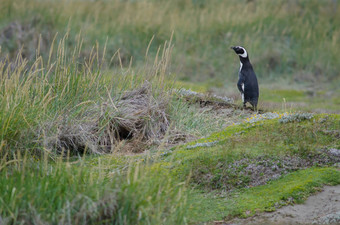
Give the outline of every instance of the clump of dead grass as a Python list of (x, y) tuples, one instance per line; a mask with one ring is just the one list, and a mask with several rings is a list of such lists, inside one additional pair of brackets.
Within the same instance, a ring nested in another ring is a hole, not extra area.
[[(151, 84), (146, 80), (142, 86), (134, 90), (125, 92), (120, 98), (116, 97), (110, 98), (109, 102), (105, 102), (100, 105), (95, 105), (83, 114), (83, 118), (70, 119), (67, 115), (59, 120), (56, 120), (56, 124), (52, 124), (45, 126), (43, 131), (46, 135), (44, 139), (47, 149), (56, 149), (60, 153), (64, 151), (70, 151), (73, 153), (82, 153), (86, 152), (99, 154), (120, 151), (122, 146), (125, 145), (124, 151), (128, 150), (134, 152), (142, 151), (145, 147), (158, 142), (162, 139), (169, 127), (168, 108), (169, 99), (165, 93), (158, 93), (157, 96), (153, 93)], [(45, 129), (51, 129), (51, 125), (56, 127), (56, 135), (49, 136)]]

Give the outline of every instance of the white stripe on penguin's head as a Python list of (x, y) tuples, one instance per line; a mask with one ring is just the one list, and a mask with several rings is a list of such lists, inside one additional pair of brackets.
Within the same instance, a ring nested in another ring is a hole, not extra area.
[(248, 54), (247, 56), (247, 52), (246, 49), (240, 46), (236, 46), (239, 48), (243, 49), (244, 52), (241, 54), (237, 54), (240, 56), (244, 58), (247, 58)]

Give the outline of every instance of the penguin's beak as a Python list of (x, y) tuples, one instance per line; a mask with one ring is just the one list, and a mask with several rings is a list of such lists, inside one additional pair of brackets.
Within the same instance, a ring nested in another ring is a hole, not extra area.
[(236, 46), (231, 46), (230, 48), (234, 50), (235, 52), (236, 50)]

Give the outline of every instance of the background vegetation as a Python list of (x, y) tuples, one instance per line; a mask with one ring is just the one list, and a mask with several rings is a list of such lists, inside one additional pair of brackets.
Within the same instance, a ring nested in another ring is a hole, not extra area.
[[(241, 0), (221, 1), (217, 0), (207, 1), (203, 0), (145, 1), (39, 1), (33, 0), (17, 1), (3, 0), (0, 9), (0, 26), (2, 30), (1, 44), (3, 53), (9, 53), (14, 57), (17, 50), (24, 46), (24, 53), (26, 57), (34, 58), (39, 35), (43, 35), (39, 47), (45, 55), (57, 31), (60, 39), (67, 31), (71, 37), (81, 34), (83, 38), (83, 55), (88, 55), (96, 41), (102, 46), (107, 43), (108, 60), (119, 48), (123, 66), (128, 66), (132, 57), (133, 65), (142, 65), (149, 41), (154, 38), (149, 50), (149, 54), (155, 55), (159, 46), (169, 39), (172, 33), (174, 46), (171, 71), (184, 80), (218, 83), (225, 87), (234, 86), (231, 82), (237, 80), (238, 59), (229, 48), (233, 45), (241, 45), (247, 48), (259, 78), (263, 81), (277, 82), (282, 79), (290, 83), (301, 82), (314, 82), (339, 81), (339, 66), (337, 57), (340, 49), (339, 16), (339, 6), (337, 1), (305, 1), (271, 1), (261, 0), (251, 1)], [(70, 38), (67, 44), (72, 47), (74, 38)]]

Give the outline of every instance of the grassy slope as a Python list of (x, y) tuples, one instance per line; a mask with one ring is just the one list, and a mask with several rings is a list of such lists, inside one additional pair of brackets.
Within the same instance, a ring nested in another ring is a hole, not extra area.
[[(321, 169), (311, 169), (301, 172), (294, 173), (288, 178), (284, 178), (258, 188), (242, 191), (236, 186), (236, 190), (228, 200), (221, 200), (219, 192), (215, 193), (207, 190), (221, 186), (225, 180), (221, 179), (229, 171), (221, 169), (234, 159), (247, 158), (251, 159), (260, 155), (266, 156), (271, 155), (291, 154), (303, 155), (320, 147), (327, 146), (339, 147), (339, 141), (331, 136), (320, 132), (327, 129), (339, 130), (339, 119), (338, 115), (324, 123), (319, 123), (317, 118), (315, 122), (303, 122), (299, 124), (280, 124), (276, 121), (270, 121), (254, 127), (248, 124), (236, 125), (200, 141), (222, 140), (219, 144), (211, 148), (202, 148), (190, 150), (182, 149), (177, 150), (169, 157), (159, 162), (157, 157), (149, 162), (157, 162), (151, 165), (150, 173), (140, 173), (128, 172), (136, 180), (132, 182), (126, 179), (124, 171), (137, 162), (148, 161), (148, 157), (137, 158), (125, 157), (95, 157), (91, 159), (83, 158), (85, 167), (78, 163), (71, 166), (67, 163), (59, 162), (55, 164), (47, 163), (47, 169), (41, 164), (34, 163), (29, 166), (22, 165), (19, 157), (19, 163), (11, 162), (1, 169), (1, 181), (2, 205), (0, 214), (9, 221), (55, 222), (60, 221), (67, 223), (80, 223), (85, 218), (88, 223), (102, 222), (107, 220), (114, 221), (118, 224), (126, 223), (145, 224), (165, 224), (184, 223), (184, 217), (189, 221), (207, 221), (238, 216), (248, 216), (254, 213), (273, 209), (273, 205), (283, 205), (289, 202), (291, 196), (296, 201), (303, 199), (319, 187), (325, 184), (339, 184), (339, 172), (331, 168)], [(187, 192), (183, 186), (190, 173), (193, 181), (206, 190), (197, 189)], [(196, 116), (194, 121), (181, 118), (183, 122), (199, 128), (202, 120)], [(267, 195), (266, 201), (259, 201), (262, 197), (261, 193), (276, 189), (280, 186), (280, 191)], [(202, 182), (205, 174), (214, 177), (214, 182)], [(247, 177), (235, 175), (234, 181)], [(104, 214), (108, 211), (113, 211), (113, 214)], [(281, 189), (283, 184), (287, 185), (285, 189)], [(121, 207), (112, 209), (117, 204)], [(199, 215), (205, 210), (204, 216)], [(275, 141), (268, 144), (270, 139)], [(52, 169), (56, 167), (62, 169)]]
[[(322, 123), (318, 122), (318, 117), (314, 118), (315, 122), (302, 122), (298, 125), (294, 123), (280, 124), (276, 119), (269, 121), (243, 124), (229, 127), (225, 130), (214, 134), (207, 138), (196, 141), (199, 143), (218, 141), (220, 142), (210, 148), (200, 147), (192, 149), (188, 149), (182, 148), (174, 152), (171, 157), (176, 161), (179, 161), (180, 166), (176, 166), (176, 171), (177, 175), (187, 177), (190, 172), (194, 182), (208, 189), (225, 188), (222, 182), (230, 182), (232, 187), (236, 181), (241, 180), (247, 181), (247, 175), (239, 176), (236, 172), (234, 177), (230, 177), (230, 180), (223, 179), (233, 172), (228, 170), (228, 165), (236, 160), (240, 160), (244, 158), (252, 159), (267, 158), (272, 162), (281, 158), (279, 157), (291, 156), (304, 158), (317, 157), (317, 150), (325, 146), (338, 148), (340, 144), (339, 140), (334, 136), (322, 132), (326, 130), (338, 130), (340, 125), (338, 115), (331, 117), (328, 122)], [(240, 170), (244, 169), (241, 166)]]
[[(254, 124), (246, 123), (229, 127), (225, 130), (214, 134), (206, 138), (188, 144), (189, 146), (198, 143), (207, 143), (218, 140), (218, 144), (212, 147), (200, 147), (192, 149), (185, 149), (187, 145), (174, 150), (166, 156), (164, 168), (170, 169), (172, 175), (183, 180), (188, 176), (192, 177), (189, 182), (195, 187), (190, 193), (188, 197), (189, 210), (188, 215), (189, 221), (200, 222), (232, 218), (236, 216), (250, 216), (256, 213), (273, 210), (277, 207), (292, 203), (300, 203), (325, 184), (332, 185), (340, 184), (340, 172), (332, 167), (320, 168), (316, 167), (295, 172), (296, 168), (292, 170), (288, 174), (277, 180), (273, 180), (264, 186), (253, 187), (246, 185), (249, 178), (242, 172), (248, 165), (240, 165), (236, 171), (228, 170), (233, 162), (244, 159), (250, 159), (249, 164), (260, 159), (269, 158), (265, 163), (275, 164), (280, 157), (285, 156), (307, 158), (315, 160), (318, 158), (317, 149), (325, 147), (332, 147), (339, 148), (340, 143), (338, 137), (322, 133), (323, 130), (340, 130), (340, 115), (317, 115), (310, 121), (283, 124), (278, 122), (278, 119), (258, 122)], [(231, 187), (235, 189), (229, 194), (224, 191)], [(156, 166), (162, 166), (162, 162)], [(240, 179), (244, 183), (239, 183)], [(241, 188), (246, 186), (249, 188)]]
[[(174, 150), (169, 156), (159, 158), (159, 153), (149, 156), (106, 156), (81, 158), (71, 163), (60, 161), (55, 163), (41, 162), (33, 162), (28, 158), (17, 155), (18, 162), (12, 162), (7, 166), (1, 168), (1, 180), (7, 180), (0, 185), (1, 193), (5, 193), (1, 198), (0, 214), (8, 221), (19, 221), (23, 220), (35, 222), (39, 221), (48, 222), (64, 221), (66, 223), (79, 223), (83, 221), (90, 223), (109, 221), (119, 224), (160, 224), (182, 224), (186, 221), (197, 222), (251, 215), (258, 212), (273, 210), (277, 207), (294, 202), (300, 202), (323, 185), (327, 184), (331, 185), (340, 184), (340, 172), (332, 168), (312, 168), (291, 173), (277, 180), (270, 181), (267, 185), (245, 189), (240, 185), (235, 185), (233, 191), (227, 195), (223, 194), (223, 185), (211, 187), (212, 183), (203, 183), (205, 172), (212, 176), (223, 177), (223, 167), (228, 167), (228, 162), (242, 158), (252, 158), (256, 156), (290, 154), (303, 156), (307, 153), (321, 147), (339, 147), (339, 140), (329, 134), (323, 134), (321, 130), (339, 130), (339, 115), (320, 115), (309, 121), (281, 124), (277, 119), (259, 122), (254, 126), (247, 123), (232, 126), (197, 142), (220, 140), (220, 144), (210, 148), (201, 148), (186, 150), (184, 146)], [(192, 178), (188, 181), (196, 187), (192, 190), (184, 187), (190, 173)], [(271, 146), (264, 147), (268, 139), (272, 139)], [(241, 134), (247, 142), (236, 137)], [(307, 135), (311, 130), (313, 133), (309, 140)], [(216, 180), (222, 184), (225, 180)], [(262, 193), (266, 193), (265, 199)]]

